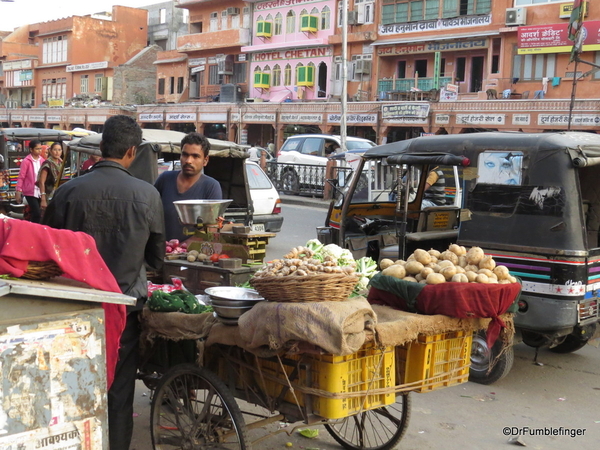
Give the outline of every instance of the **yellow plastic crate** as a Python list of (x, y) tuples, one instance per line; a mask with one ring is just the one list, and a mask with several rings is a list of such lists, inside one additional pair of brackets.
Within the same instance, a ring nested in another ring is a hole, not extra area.
[[(333, 393), (351, 393), (395, 386), (395, 353), (393, 347), (378, 348), (370, 343), (354, 354), (345, 356), (335, 356), (328, 354), (295, 356), (282, 359), (286, 372), (292, 383)], [(330, 398), (311, 395), (312, 412), (317, 415), (329, 419), (345, 418), (358, 412), (377, 408), (395, 403), (395, 392), (345, 398)], [(257, 372), (255, 381), (269, 396), (277, 398), (285, 387), (279, 383), (263, 378)], [(278, 361), (259, 359), (260, 370), (283, 380), (287, 386), (286, 378)], [(307, 400), (304, 394), (296, 390), (295, 394), (300, 406), (304, 406)], [(289, 389), (284, 397), (287, 402), (297, 403)], [(298, 366), (298, 377), (291, 379), (292, 373)]]
[(470, 357), (472, 342), (472, 332), (458, 331), (429, 336), (419, 335), (417, 340), (396, 348), (397, 367), (397, 376), (398, 384), (410, 384), (415, 387), (415, 392), (427, 392), (441, 388), (467, 382), (469, 377)]

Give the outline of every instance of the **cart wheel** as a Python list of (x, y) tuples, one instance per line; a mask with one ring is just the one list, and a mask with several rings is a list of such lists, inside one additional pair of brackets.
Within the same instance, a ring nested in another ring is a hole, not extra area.
[(154, 450), (180, 449), (185, 450), (199, 450), (211, 448), (245, 450), (250, 449), (244, 418), (234, 398), (224, 383), (208, 370), (191, 364), (181, 364), (174, 367), (161, 377), (151, 404), (151, 433)]
[[(499, 340), (496, 341), (491, 349), (487, 345), (485, 330), (474, 334), (470, 359), (471, 363), (469, 375), (469, 381), (485, 385), (489, 385), (505, 377), (510, 371), (513, 365), (514, 359), (514, 350), (512, 345), (502, 351), (503, 343)], [(495, 361), (493, 367), (489, 370), (491, 361)]]
[(410, 394), (406, 393), (398, 396), (395, 404), (364, 412), (325, 424), (326, 429), (337, 442), (345, 448), (351, 450), (384, 450), (393, 449), (405, 434), (410, 416)]

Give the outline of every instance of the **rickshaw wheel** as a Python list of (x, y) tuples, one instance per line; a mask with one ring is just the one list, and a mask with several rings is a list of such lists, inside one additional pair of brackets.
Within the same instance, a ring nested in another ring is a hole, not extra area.
[[(469, 377), (469, 381), (485, 385), (489, 385), (505, 377), (510, 371), (514, 362), (514, 349), (511, 345), (504, 349), (501, 341), (497, 340), (491, 349), (487, 346), (485, 330), (474, 334), (470, 358), (471, 362)], [(490, 370), (490, 363), (494, 363)]]
[(247, 450), (251, 448), (244, 419), (235, 399), (226, 386), (218, 377), (208, 370), (191, 364), (180, 364), (171, 369), (161, 377), (152, 400), (151, 411), (151, 436), (154, 450), (199, 450), (211, 448)]
[(411, 400), (409, 392), (398, 396), (395, 404), (367, 411), (325, 424), (326, 429), (337, 442), (348, 450), (384, 450), (393, 449), (402, 438), (406, 432), (410, 417)]

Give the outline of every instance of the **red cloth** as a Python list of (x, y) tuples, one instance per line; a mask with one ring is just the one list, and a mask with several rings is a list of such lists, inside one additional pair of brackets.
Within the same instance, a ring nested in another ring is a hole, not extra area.
[[(440, 314), (452, 317), (463, 318), (492, 318), (487, 330), (487, 344), (491, 348), (498, 337), (501, 329), (506, 324), (498, 317), (505, 312), (517, 298), (521, 290), (520, 283), (500, 284), (454, 283), (444, 283), (436, 285), (426, 285), (419, 294), (415, 305), (417, 313), (431, 315)], [(371, 287), (368, 296), (368, 301), (373, 304), (387, 305), (402, 310), (408, 310), (406, 300), (393, 293)]]
[[(64, 272), (64, 276), (87, 284), (93, 288), (105, 291), (121, 293), (119, 286), (98, 251), (94, 238), (85, 233), (58, 229), (17, 219), (3, 218), (0, 224), (0, 273), (20, 277), (26, 271), (29, 261), (55, 261)], [(126, 322), (126, 312), (125, 305), (103, 303), (105, 318), (107, 377), (108, 389), (114, 378), (114, 371), (118, 357), (119, 341)]]

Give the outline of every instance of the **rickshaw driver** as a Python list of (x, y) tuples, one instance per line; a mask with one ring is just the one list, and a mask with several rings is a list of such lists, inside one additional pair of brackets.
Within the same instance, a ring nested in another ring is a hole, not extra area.
[(213, 178), (203, 173), (203, 168), (208, 164), (209, 158), (210, 143), (203, 134), (193, 132), (186, 135), (181, 142), (181, 171), (167, 171), (161, 174), (155, 182), (155, 186), (161, 196), (164, 210), (165, 230), (166, 240), (177, 239), (183, 242), (187, 237), (183, 231), (183, 225), (179, 222), (179, 218), (173, 202), (183, 200), (211, 199), (218, 200), (222, 199), (222, 191), (219, 182)]
[(445, 179), (443, 171), (438, 166), (432, 169), (429, 173), (426, 180), (424, 195), (421, 205), (421, 207), (440, 206), (446, 205), (445, 190)]

